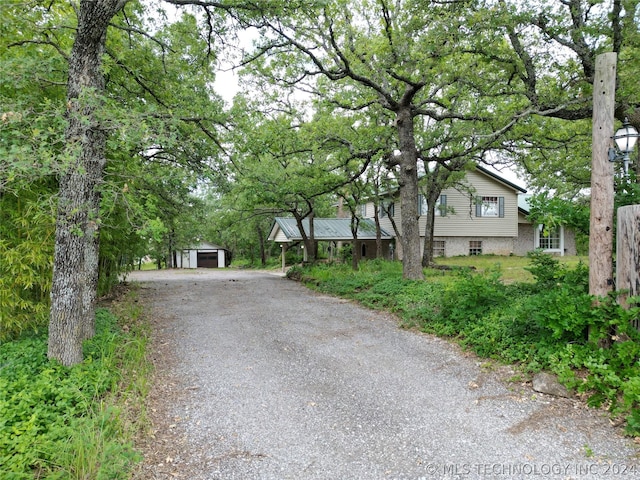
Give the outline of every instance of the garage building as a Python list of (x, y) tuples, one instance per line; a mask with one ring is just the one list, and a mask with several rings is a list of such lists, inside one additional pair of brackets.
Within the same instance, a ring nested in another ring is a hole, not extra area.
[(177, 252), (176, 259), (176, 268), (224, 268), (228, 266), (230, 262), (230, 252), (226, 249), (222, 247), (207, 243), (202, 243), (193, 247)]

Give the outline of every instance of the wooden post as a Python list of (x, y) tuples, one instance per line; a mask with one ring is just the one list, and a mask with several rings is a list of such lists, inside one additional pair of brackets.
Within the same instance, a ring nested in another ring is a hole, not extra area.
[(615, 88), (617, 53), (606, 53), (596, 56), (596, 69), (593, 90), (593, 117), (590, 229), (589, 256), (589, 294), (604, 297), (613, 289), (613, 224), (614, 202), (614, 166), (608, 159), (608, 150), (611, 145), (614, 126)]
[(282, 272), (286, 272), (286, 260), (287, 244), (285, 243), (283, 244), (281, 244), (281, 256), (282, 268)]
[[(624, 308), (628, 307), (626, 301), (628, 297), (640, 295), (640, 271), (637, 270), (640, 266), (640, 205), (631, 205), (618, 208), (617, 249), (616, 278), (617, 290), (625, 290), (625, 292), (619, 296), (619, 302)], [(640, 328), (640, 324), (636, 324), (636, 328)]]

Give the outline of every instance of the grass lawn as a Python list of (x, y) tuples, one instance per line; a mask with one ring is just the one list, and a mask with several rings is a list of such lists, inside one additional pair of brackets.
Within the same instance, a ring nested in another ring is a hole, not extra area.
[[(436, 258), (436, 264), (457, 267), (475, 267), (477, 271), (481, 272), (495, 267), (499, 265), (502, 273), (502, 278), (505, 283), (522, 282), (533, 282), (534, 279), (530, 272), (525, 269), (531, 263), (529, 257), (515, 256), (481, 255), (477, 256), (440, 257)], [(558, 256), (557, 259), (563, 264), (565, 264), (572, 268), (581, 262), (588, 265), (588, 257), (584, 256), (566, 256), (562, 257)]]

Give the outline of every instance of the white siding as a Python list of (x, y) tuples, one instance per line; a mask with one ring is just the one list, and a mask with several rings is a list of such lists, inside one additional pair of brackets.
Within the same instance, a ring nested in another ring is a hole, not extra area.
[[(223, 248), (218, 249), (214, 248), (200, 248), (196, 249), (182, 250), (181, 252), (177, 252), (176, 259), (176, 268), (195, 269), (198, 267), (198, 252), (217, 252), (218, 256), (218, 268), (226, 268), (226, 252)], [(207, 245), (203, 245), (200, 247), (207, 247)]]
[(278, 229), (277, 232), (276, 237), (275, 235), (274, 241), (278, 243), (287, 243), (290, 241), (281, 229)]

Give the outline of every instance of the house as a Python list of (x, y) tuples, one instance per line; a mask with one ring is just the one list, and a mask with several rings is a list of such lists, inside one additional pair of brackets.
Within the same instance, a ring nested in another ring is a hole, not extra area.
[(530, 195), (519, 195), (518, 200), (519, 215), (518, 220), (518, 244), (514, 253), (518, 255), (523, 255), (532, 250), (531, 245), (533, 244), (533, 249), (540, 249), (547, 253), (563, 256), (566, 255), (577, 255), (576, 235), (574, 231), (564, 226), (560, 225), (550, 229), (546, 228), (542, 225), (534, 225), (528, 220), (529, 208), (528, 202)]
[[(334, 247), (353, 241), (353, 235), (351, 229), (351, 220), (347, 218), (314, 218), (314, 240), (321, 242), (330, 242)], [(282, 248), (283, 266), (287, 247), (294, 243), (300, 243), (303, 239), (295, 218), (285, 217), (276, 217), (268, 239), (280, 244)], [(362, 218), (359, 223), (357, 233), (357, 240), (360, 258), (376, 258), (376, 228), (373, 218)], [(386, 258), (391, 258), (393, 249), (393, 236), (385, 229), (381, 229), (381, 235), (383, 254)], [(305, 234), (309, 235), (309, 219), (305, 218), (302, 222)]]
[(176, 252), (175, 263), (175, 268), (223, 268), (229, 266), (231, 258), (229, 251), (222, 247), (207, 243), (201, 243), (192, 247)]
[[(575, 237), (573, 232), (561, 227), (545, 233), (538, 225), (534, 225), (526, 218), (529, 212), (526, 202), (525, 189), (480, 166), (467, 172), (465, 182), (467, 189), (450, 187), (443, 190), (435, 210), (434, 235), (434, 256), (451, 256), (489, 254), (504, 255), (525, 255), (530, 251), (540, 248), (551, 253), (576, 255)], [(393, 232), (393, 222), (401, 233), (400, 208), (397, 191), (384, 201), (379, 223), (385, 230)], [(419, 195), (418, 201), (420, 235), (424, 241), (427, 208), (423, 196)], [(361, 211), (364, 218), (372, 218), (374, 213), (373, 202), (361, 206)]]

